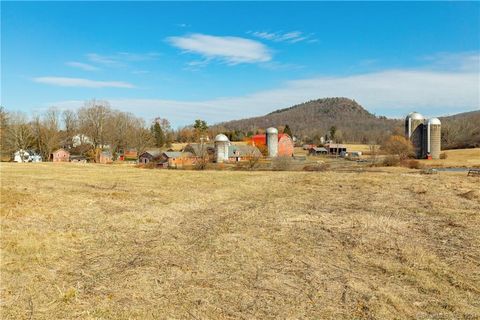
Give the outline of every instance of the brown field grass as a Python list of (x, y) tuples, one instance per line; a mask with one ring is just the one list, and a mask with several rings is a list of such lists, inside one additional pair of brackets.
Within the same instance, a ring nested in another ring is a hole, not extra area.
[(427, 166), (431, 166), (446, 167), (480, 167), (480, 148), (474, 148), (470, 149), (445, 150), (441, 152), (447, 154), (447, 159), (431, 160), (421, 160), (421, 163)]
[(289, 319), (478, 319), (480, 315), (480, 180), (461, 173), (442, 173), (422, 176), (415, 170), (391, 168), (359, 173), (311, 172), (261, 172), (150, 170), (125, 166), (58, 164), (19, 164), (1, 163), (1, 315), (2, 319)]

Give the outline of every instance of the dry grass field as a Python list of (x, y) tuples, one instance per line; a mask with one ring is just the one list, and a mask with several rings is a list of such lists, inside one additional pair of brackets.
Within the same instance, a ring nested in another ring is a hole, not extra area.
[(480, 148), (474, 148), (470, 149), (463, 149), (449, 150), (441, 151), (447, 155), (447, 159), (433, 160), (421, 160), (422, 163), (429, 166), (448, 167), (480, 167)]
[(264, 172), (147, 170), (124, 165), (26, 164), (1, 163), (1, 319), (375, 319), (480, 319), (480, 179), (469, 177), (464, 173), (442, 173), (422, 176), (418, 171), (398, 168), (353, 173), (321, 172)]

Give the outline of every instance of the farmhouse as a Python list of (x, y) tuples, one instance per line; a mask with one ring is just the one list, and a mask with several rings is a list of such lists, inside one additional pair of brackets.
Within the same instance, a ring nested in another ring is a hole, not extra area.
[(13, 156), (13, 161), (16, 162), (20, 163), (24, 162), (28, 162), (29, 156), (30, 158), (30, 153), (22, 149), (16, 151)]
[(160, 157), (162, 154), (160, 150), (148, 150), (144, 152), (139, 156), (139, 163), (144, 164), (157, 161), (161, 158)]
[(102, 151), (99, 155), (99, 163), (104, 164), (108, 164), (113, 163), (113, 157), (111, 152), (109, 151)]
[(50, 155), (50, 159), (54, 162), (69, 162), (70, 158), (70, 153), (64, 149), (62, 148), (59, 149), (55, 151)]

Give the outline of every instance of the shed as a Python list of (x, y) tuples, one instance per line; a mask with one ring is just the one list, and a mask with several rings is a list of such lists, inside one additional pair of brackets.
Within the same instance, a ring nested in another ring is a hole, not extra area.
[(54, 162), (69, 162), (70, 158), (70, 153), (64, 149), (62, 148), (59, 149), (55, 151), (50, 155), (50, 159)]
[(309, 154), (312, 155), (318, 155), (327, 154), (328, 152), (328, 150), (326, 148), (322, 147), (311, 147), (313, 148), (309, 148)]
[(328, 151), (329, 154), (334, 154), (339, 155), (343, 152), (347, 152), (347, 149), (345, 145), (341, 144), (329, 143), (330, 144), (326, 144), (325, 147)]
[(139, 155), (139, 163), (143, 164), (147, 164), (151, 162), (158, 161), (160, 158), (161, 154), (162, 154), (160, 150), (148, 150)]
[(85, 156), (79, 155), (70, 155), (70, 162), (75, 163), (87, 163), (87, 158)]

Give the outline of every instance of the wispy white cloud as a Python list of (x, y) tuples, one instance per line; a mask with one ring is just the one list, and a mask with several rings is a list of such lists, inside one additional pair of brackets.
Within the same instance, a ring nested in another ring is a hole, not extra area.
[(81, 70), (88, 71), (95, 71), (100, 69), (92, 65), (80, 62), (72, 61), (69, 62), (66, 62), (66, 65), (76, 68), (83, 69)]
[(258, 38), (259, 38), (276, 42), (282, 42), (295, 43), (308, 40), (307, 42), (311, 43), (319, 41), (316, 39), (312, 38), (313, 34), (305, 34), (299, 31), (283, 32), (277, 32), (255, 31), (246, 32)]
[(442, 52), (422, 57), (422, 60), (429, 62), (430, 66), (436, 69), (449, 70), (480, 70), (480, 53), (476, 52), (466, 52), (456, 53)]
[(38, 77), (33, 79), (33, 81), (40, 83), (58, 86), (67, 87), (74, 87), (97, 88), (134, 88), (134, 85), (126, 82), (118, 81), (99, 81), (81, 78), (59, 77), (50, 77)]
[(104, 55), (96, 53), (90, 53), (86, 55), (87, 59), (92, 63), (103, 65), (110, 67), (124, 66), (130, 62), (144, 61), (156, 59), (160, 54), (155, 52), (143, 53), (118, 52), (110, 55)]
[(201, 34), (193, 34), (179, 37), (170, 37), (166, 40), (172, 45), (187, 52), (199, 54), (206, 59), (216, 59), (233, 65), (243, 63), (257, 63), (270, 61), (272, 58), (270, 50), (263, 44), (257, 41), (240, 37), (224, 36), (216, 36)]

